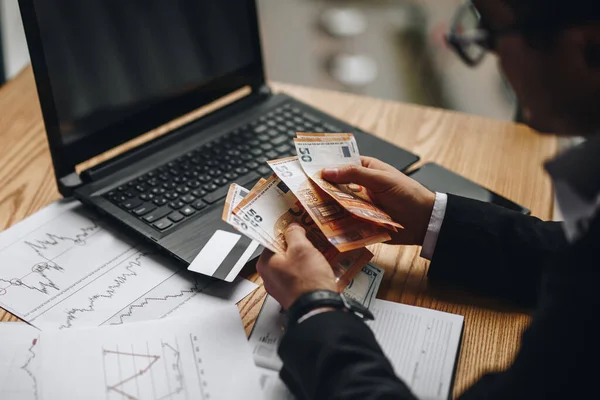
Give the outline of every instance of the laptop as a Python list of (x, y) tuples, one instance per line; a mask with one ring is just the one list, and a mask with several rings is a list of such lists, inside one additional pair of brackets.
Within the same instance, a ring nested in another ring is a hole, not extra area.
[[(419, 157), (284, 94), (273, 94), (265, 79), (255, 0), (190, 1), (186, 0), (54, 0), (19, 0), (20, 6), (59, 191), (64, 197), (74, 197), (119, 224), (134, 236), (143, 238), (184, 265), (189, 265), (200, 253), (208, 265), (198, 272), (230, 282), (240, 270), (238, 262), (251, 244), (245, 237), (230, 240), (235, 231), (221, 220), (224, 199), (232, 181), (250, 188), (259, 179), (272, 173), (265, 161), (295, 155), (292, 139), (296, 132), (353, 132), (363, 154), (377, 157), (404, 171)], [(245, 96), (183, 126), (90, 168), (81, 170), (81, 164), (88, 160), (242, 88), (248, 88)]]

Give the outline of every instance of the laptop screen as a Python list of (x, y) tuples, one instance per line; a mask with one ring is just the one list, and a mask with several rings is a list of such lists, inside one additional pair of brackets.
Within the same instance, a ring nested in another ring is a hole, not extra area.
[[(71, 161), (80, 161), (81, 156), (91, 156), (153, 128), (139, 118), (151, 119), (155, 122), (166, 122), (214, 99), (217, 95), (251, 83), (253, 76), (262, 71), (254, 2), (246, 0), (222, 0), (214, 1), (192, 0), (32, 0), (40, 47), (31, 45), (32, 34), (27, 33), (39, 90), (41, 79), (47, 79), (48, 91), (40, 90), (40, 97), (45, 116), (50, 108), (45, 103), (53, 102), (52, 118), (46, 118), (47, 130), (54, 135), (55, 146), (71, 149), (63, 155)], [(89, 139), (95, 135), (105, 135), (105, 141), (101, 138)], [(43, 59), (32, 53), (40, 49)], [(32, 24), (23, 13), (25, 25)], [(49, 127), (48, 120), (53, 120), (55, 126)]]

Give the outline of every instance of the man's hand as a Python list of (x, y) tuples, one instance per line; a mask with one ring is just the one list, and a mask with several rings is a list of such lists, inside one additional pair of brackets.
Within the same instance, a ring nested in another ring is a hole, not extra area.
[(275, 298), (286, 311), (301, 295), (312, 291), (324, 289), (334, 291), (338, 291), (333, 270), (325, 258), (310, 242), (306, 237), (306, 231), (299, 225), (293, 224), (288, 227), (285, 233), (287, 249), (285, 254), (275, 254), (268, 250), (264, 251), (257, 263), (257, 270), (263, 279), (265, 288), (269, 294)]
[(385, 211), (397, 222), (403, 225), (405, 229), (391, 234), (392, 239), (389, 243), (395, 244), (422, 245), (425, 237), (435, 200), (435, 194), (417, 182), (403, 174), (393, 167), (379, 160), (368, 157), (361, 157), (362, 166), (353, 165), (339, 168), (322, 170), (322, 177), (330, 182), (344, 184), (354, 183), (367, 188), (374, 202)]

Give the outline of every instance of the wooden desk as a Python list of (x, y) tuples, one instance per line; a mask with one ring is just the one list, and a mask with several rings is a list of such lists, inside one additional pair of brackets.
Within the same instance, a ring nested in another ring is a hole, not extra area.
[[(556, 153), (557, 145), (555, 138), (538, 136), (525, 127), (461, 114), (351, 95), (284, 84), (273, 84), (278, 89), (420, 155), (423, 162), (435, 161), (530, 208), (535, 215), (543, 219), (550, 219), (553, 202), (551, 185), (542, 168), (542, 162)], [(455, 394), (459, 394), (486, 371), (504, 368), (510, 364), (518, 348), (520, 335), (530, 320), (525, 313), (480, 299), (469, 298), (457, 293), (433, 291), (428, 287), (426, 276), (428, 262), (419, 257), (420, 248), (380, 246), (375, 247), (375, 262), (386, 270), (378, 298), (465, 315), (464, 340), (456, 377)], [(55, 183), (41, 114), (30, 68), (0, 89), (0, 228), (5, 229), (59, 198)], [(262, 287), (238, 305), (248, 333), (252, 326), (262, 303), (265, 293)], [(15, 321), (15, 317), (0, 309), (0, 320)], [(245, 275), (259, 284), (260, 280), (252, 270)]]

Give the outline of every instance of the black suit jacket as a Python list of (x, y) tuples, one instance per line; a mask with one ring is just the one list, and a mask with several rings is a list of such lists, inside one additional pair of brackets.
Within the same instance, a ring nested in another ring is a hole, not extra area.
[[(460, 399), (585, 399), (600, 398), (600, 332), (597, 327), (600, 299), (597, 288), (600, 274), (600, 219), (596, 218), (585, 237), (573, 244), (568, 244), (560, 224), (521, 215), (493, 205), (449, 195), (446, 212), (428, 275), (430, 280), (531, 307), (533, 311), (532, 322), (522, 337), (521, 347), (513, 364), (504, 371), (491, 371), (463, 393)], [(280, 375), (299, 399), (416, 399), (407, 386), (397, 378), (369, 328), (351, 313), (327, 312), (313, 317), (288, 330), (278, 351), (285, 365)]]

